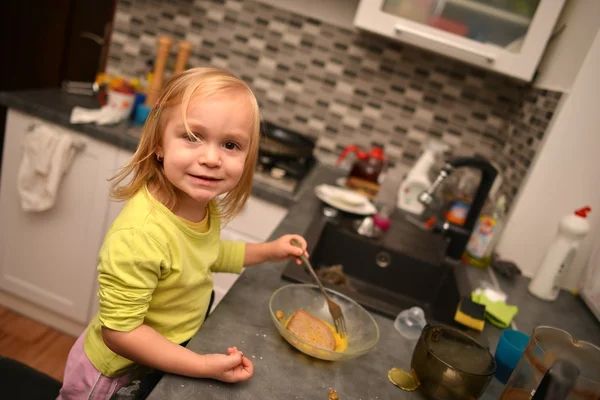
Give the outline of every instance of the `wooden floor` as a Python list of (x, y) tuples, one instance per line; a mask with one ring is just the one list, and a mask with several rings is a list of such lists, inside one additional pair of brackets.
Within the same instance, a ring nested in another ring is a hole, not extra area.
[(68, 354), (76, 338), (66, 334), (0, 307), (0, 355), (15, 359), (36, 369), (62, 382), (64, 369)]

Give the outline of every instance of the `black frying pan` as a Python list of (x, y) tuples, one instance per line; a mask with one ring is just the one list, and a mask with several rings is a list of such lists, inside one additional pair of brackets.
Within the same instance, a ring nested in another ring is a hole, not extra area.
[(315, 145), (314, 141), (297, 132), (288, 129), (284, 129), (270, 123), (264, 122), (261, 127), (261, 138), (259, 147), (261, 154), (280, 159), (294, 159), (302, 157), (311, 157)]

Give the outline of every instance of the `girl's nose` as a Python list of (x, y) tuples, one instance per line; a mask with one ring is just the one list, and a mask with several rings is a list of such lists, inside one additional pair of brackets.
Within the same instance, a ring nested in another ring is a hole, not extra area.
[(212, 168), (220, 166), (221, 162), (220, 157), (220, 153), (219, 149), (214, 146), (206, 146), (203, 150), (201, 155), (199, 158), (200, 163)]

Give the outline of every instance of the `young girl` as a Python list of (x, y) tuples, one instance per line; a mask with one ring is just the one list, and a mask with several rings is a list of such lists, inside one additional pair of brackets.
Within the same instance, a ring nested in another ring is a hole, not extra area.
[(305, 239), (296, 235), (286, 235), (272, 242), (256, 244), (220, 241), (220, 221), (232, 219), (243, 207), (250, 194), (258, 149), (260, 119), (257, 101), (250, 89), (244, 82), (227, 72), (211, 68), (195, 68), (175, 76), (167, 83), (146, 122), (139, 146), (131, 161), (114, 177), (113, 197), (128, 201), (107, 234), (99, 254), (99, 311), (70, 351), (59, 399), (107, 399), (128, 381), (131, 372), (139, 365), (166, 372), (200, 378), (211, 378), (227, 382), (244, 381), (253, 375), (253, 364), (235, 347), (228, 348), (224, 354), (197, 354), (180, 345), (190, 339), (201, 326), (207, 314), (213, 286), (212, 272), (240, 273), (243, 266), (300, 256), (304, 252), (289, 242), (295, 237), (306, 247)]

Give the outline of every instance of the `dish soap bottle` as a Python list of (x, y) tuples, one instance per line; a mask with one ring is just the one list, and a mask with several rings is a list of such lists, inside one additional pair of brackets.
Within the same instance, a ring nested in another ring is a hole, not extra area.
[(587, 215), (592, 209), (586, 206), (562, 218), (560, 222), (557, 235), (551, 244), (541, 264), (530, 283), (528, 288), (530, 293), (543, 300), (554, 301), (558, 296), (560, 289), (560, 282), (562, 274), (565, 269), (569, 267), (575, 257), (576, 251), (582, 239), (586, 236), (590, 229), (589, 223), (587, 219)]
[(491, 260), (492, 253), (500, 236), (501, 229), (503, 228), (506, 209), (506, 198), (503, 194), (496, 203), (491, 213), (482, 215), (477, 222), (462, 257), (463, 262), (480, 268), (484, 268), (488, 266)]
[(383, 169), (385, 160), (384, 152), (381, 147), (375, 146), (368, 152), (361, 151), (356, 145), (349, 145), (343, 151), (337, 161), (338, 166), (350, 152), (354, 152), (357, 158), (352, 167), (346, 182), (346, 187), (355, 191), (363, 194), (371, 200), (375, 198), (380, 188), (379, 177)]

